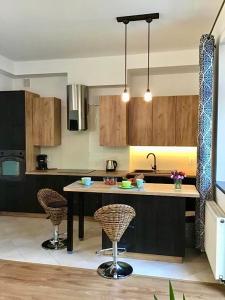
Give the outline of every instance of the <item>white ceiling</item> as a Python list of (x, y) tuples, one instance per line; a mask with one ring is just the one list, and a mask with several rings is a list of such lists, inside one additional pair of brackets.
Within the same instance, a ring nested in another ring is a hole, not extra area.
[[(209, 32), (222, 0), (110, 0), (6, 0), (0, 0), (0, 54), (14, 60), (32, 60), (62, 58), (86, 57), (116, 55), (123, 54), (124, 25), (116, 21), (117, 16), (160, 12), (160, 19), (153, 22), (151, 26), (152, 35), (151, 42), (151, 51), (160, 51), (177, 50), (197, 47), (201, 34)], [(128, 52), (133, 54), (146, 52), (147, 43), (146, 42), (147, 26), (145, 22), (137, 22), (128, 24)]]

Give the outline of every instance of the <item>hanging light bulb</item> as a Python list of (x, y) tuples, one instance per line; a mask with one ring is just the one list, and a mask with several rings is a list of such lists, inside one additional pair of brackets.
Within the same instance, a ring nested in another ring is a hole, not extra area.
[(152, 101), (152, 94), (150, 90), (148, 89), (147, 89), (144, 95), (144, 99), (147, 103), (148, 102)]
[(124, 90), (122, 94), (121, 98), (123, 102), (128, 102), (130, 100), (130, 96), (127, 90), (127, 25), (129, 22), (128, 20), (124, 20), (123, 22), (125, 26), (125, 67), (124, 65), (125, 69), (125, 79)]
[(150, 24), (152, 20), (153, 19), (147, 19), (146, 21), (148, 24), (148, 74), (147, 85), (147, 89), (144, 95), (144, 99), (147, 103), (148, 102), (152, 101), (152, 94), (149, 87), (149, 79), (150, 68), (149, 64), (150, 65), (149, 61), (151, 60), (149, 59), (150, 53)]
[(122, 101), (125, 102), (129, 102), (130, 98), (130, 97), (129, 93), (125, 88), (122, 94)]

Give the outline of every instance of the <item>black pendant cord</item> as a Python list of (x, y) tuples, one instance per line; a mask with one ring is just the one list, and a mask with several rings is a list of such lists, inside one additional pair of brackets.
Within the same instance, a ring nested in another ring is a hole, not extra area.
[(128, 91), (127, 90), (127, 24), (130, 22), (126, 21), (128, 22), (124, 22), (125, 26), (125, 79), (124, 92)]
[(214, 22), (209, 34), (209, 39), (210, 37), (211, 36), (215, 26), (219, 17), (225, 3), (225, 0), (223, 0), (222, 4), (219, 10)]
[(148, 71), (147, 86), (147, 91), (151, 91), (149, 89), (149, 84), (150, 78), (149, 80), (150, 74), (150, 22), (152, 21), (147, 21), (148, 23)]

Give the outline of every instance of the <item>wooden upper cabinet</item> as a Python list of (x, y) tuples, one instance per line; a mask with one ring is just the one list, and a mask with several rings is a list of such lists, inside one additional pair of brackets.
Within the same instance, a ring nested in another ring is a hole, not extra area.
[(176, 99), (176, 146), (196, 146), (197, 144), (198, 121), (198, 109), (199, 97), (196, 95), (194, 95), (189, 96), (177, 96)]
[(126, 146), (128, 137), (127, 136), (127, 104), (121, 101), (121, 96), (115, 95), (117, 96), (100, 96), (100, 146), (107, 146), (111, 147), (116, 146)]
[(153, 136), (152, 145), (155, 146), (174, 146), (175, 144), (175, 124), (176, 102), (176, 97), (174, 96), (164, 96), (162, 97), (154, 97), (152, 101), (153, 107)]
[(129, 140), (129, 145), (138, 146), (147, 146), (152, 145), (152, 102), (148, 102), (148, 103), (144, 101), (143, 97), (135, 97), (130, 99), (130, 101), (128, 105), (128, 115), (129, 123), (128, 121), (129, 127), (129, 137), (128, 142)]
[(30, 93), (32, 92), (25, 91), (25, 114), (26, 134), (25, 132), (26, 140), (26, 171), (32, 171), (35, 169), (36, 165), (36, 156), (41, 153), (40, 152), (40, 147), (38, 146), (34, 146), (33, 122), (33, 107), (35, 99), (40, 96), (38, 94)]
[(61, 100), (53, 97), (43, 97), (39, 98), (35, 98), (33, 104), (33, 135), (34, 145), (41, 146), (56, 146), (61, 144)]

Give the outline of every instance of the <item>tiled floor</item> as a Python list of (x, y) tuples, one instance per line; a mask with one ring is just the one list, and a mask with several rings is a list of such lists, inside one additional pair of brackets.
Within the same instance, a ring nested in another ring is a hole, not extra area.
[[(74, 253), (68, 254), (66, 250), (54, 251), (43, 250), (40, 245), (45, 240), (49, 238), (52, 228), (50, 221), (45, 219), (39, 218), (16, 217), (6, 216), (0, 216), (0, 259), (14, 260), (19, 261), (58, 265), (83, 268), (96, 269), (100, 263), (109, 260), (109, 257), (95, 255), (95, 251), (100, 249), (101, 241), (101, 230), (97, 222), (89, 220), (85, 220), (85, 240), (80, 242), (77, 238), (77, 225), (75, 220), (74, 229)], [(175, 279), (209, 282), (215, 282), (205, 255), (192, 250), (187, 252), (185, 259), (183, 263), (172, 263), (126, 258), (122, 260), (129, 262), (133, 267), (135, 274), (145, 275)], [(64, 221), (60, 230), (65, 232), (66, 225)]]

